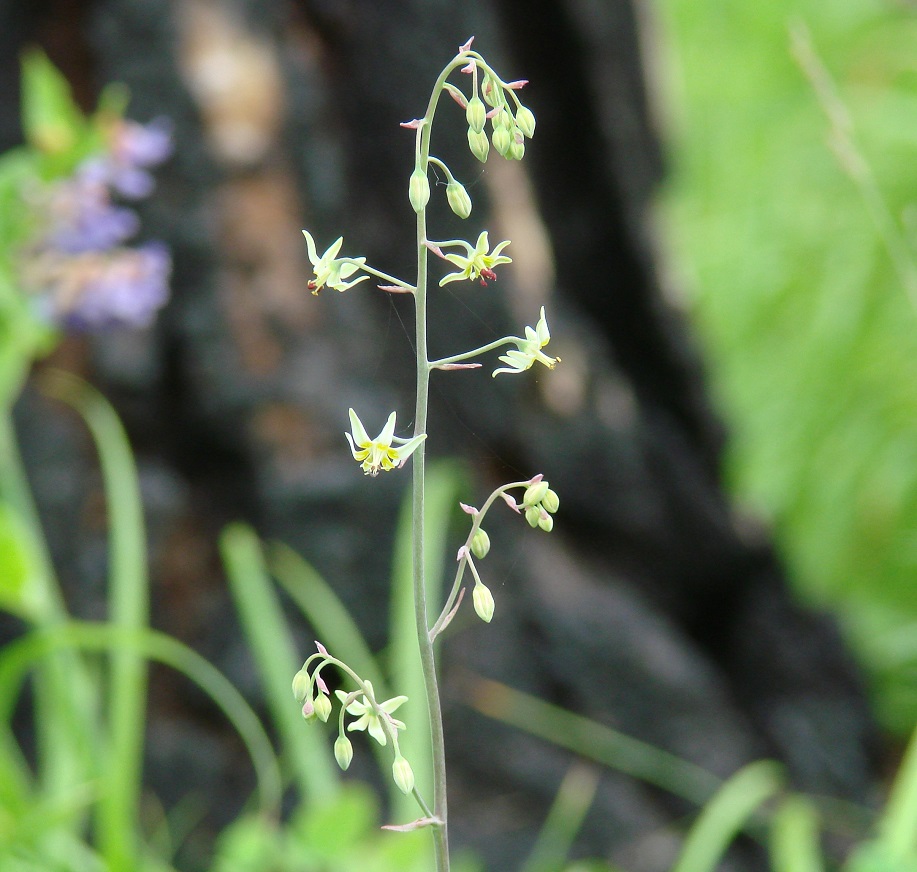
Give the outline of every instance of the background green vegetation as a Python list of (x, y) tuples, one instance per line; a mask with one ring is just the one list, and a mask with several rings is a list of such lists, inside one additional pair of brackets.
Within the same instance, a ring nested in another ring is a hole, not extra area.
[[(880, 716), (892, 730), (909, 731), (917, 718), (917, 289), (912, 252), (917, 231), (917, 7), (892, 0), (821, 0), (724, 3), (660, 0), (669, 116), (670, 182), (662, 205), (671, 257), (701, 334), (713, 389), (731, 432), (726, 475), (742, 507), (770, 524), (804, 599), (835, 610), (870, 673)], [(830, 82), (819, 89), (794, 55), (791, 33), (806, 34)]]

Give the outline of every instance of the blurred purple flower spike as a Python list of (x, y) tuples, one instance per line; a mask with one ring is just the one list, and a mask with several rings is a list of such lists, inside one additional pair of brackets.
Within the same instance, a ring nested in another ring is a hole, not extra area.
[(113, 327), (147, 327), (152, 323), (158, 311), (168, 300), (171, 260), (167, 247), (161, 243), (152, 242), (134, 249), (121, 249), (92, 263), (84, 271), (80, 285), (70, 288), (73, 292), (66, 309), (57, 313), (57, 319), (67, 328), (78, 331), (89, 331)]
[(99, 160), (92, 160), (81, 166), (74, 177), (57, 185), (51, 195), (49, 206), (50, 228), (46, 237), (46, 245), (71, 254), (108, 249), (120, 244), (137, 232), (140, 225), (139, 219), (132, 210), (114, 206), (111, 201), (108, 189), (99, 176)]
[(147, 168), (158, 165), (168, 158), (172, 151), (172, 137), (173, 125), (169, 119), (160, 117), (145, 125), (126, 119), (119, 122), (113, 129), (111, 151), (108, 162), (108, 183), (122, 196), (132, 199), (139, 199), (149, 196), (154, 186), (154, 180)]
[(107, 152), (84, 161), (71, 177), (53, 183), (40, 203), (45, 229), (29, 254), (22, 272), (23, 284), (35, 295), (38, 312), (65, 329), (85, 331), (117, 327), (148, 327), (168, 298), (171, 258), (166, 245), (153, 241), (131, 249), (124, 243), (140, 229), (140, 222), (134, 210), (112, 203), (112, 191), (132, 200), (149, 196), (155, 183), (147, 168), (162, 162), (171, 152), (171, 122), (161, 117), (147, 125), (121, 119), (110, 127)]

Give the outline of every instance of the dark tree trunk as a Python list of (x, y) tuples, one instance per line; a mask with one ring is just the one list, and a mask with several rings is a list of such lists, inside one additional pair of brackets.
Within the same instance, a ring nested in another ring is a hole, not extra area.
[[(555, 531), (548, 538), (501, 519), (491, 530), (496, 552), (485, 564), (499, 605), (493, 625), (463, 621), (443, 647), (456, 841), (474, 846), (495, 870), (513, 869), (530, 846), (571, 755), (476, 713), (464, 695), (469, 672), (504, 681), (662, 747), (724, 776), (761, 755), (783, 760), (799, 788), (862, 799), (874, 773), (873, 727), (854, 668), (830, 619), (797, 607), (767, 537), (742, 532), (722, 488), (718, 470), (723, 439), (688, 327), (661, 289), (646, 217), (663, 162), (648, 106), (634, 10), (628, 0), (497, 0), (455, 5), (434, 0), (226, 3), (99, 0), (8, 8), (17, 26), (0, 30), (5, 41), (40, 37), (85, 86), (120, 79), (132, 87), (131, 113), (144, 120), (163, 113), (175, 119), (177, 150), (144, 217), (149, 234), (167, 239), (175, 254), (174, 299), (150, 337), (69, 343), (62, 352), (114, 397), (135, 439), (149, 500), (159, 626), (192, 642), (257, 699), (258, 690), (222, 584), (213, 542), (222, 523), (241, 517), (299, 549), (329, 579), (355, 613), (374, 647), (381, 647), (393, 517), (407, 476), (364, 480), (353, 467), (342, 436), (349, 405), (374, 422), (396, 407), (405, 425), (411, 408), (410, 306), (363, 285), (348, 293), (309, 297), (301, 225), (326, 244), (338, 235), (385, 271), (410, 276), (414, 225), (405, 192), (414, 138), (397, 124), (421, 113), (436, 74), (468, 35), (506, 76), (531, 79), (524, 96), (539, 122), (521, 169), (492, 157), (484, 170), (453, 142), (465, 142), (461, 113), (444, 111), (433, 145), (468, 184), (476, 205), (466, 227), (440, 208), (431, 221), (441, 239), (492, 227), (492, 242), (541, 223), (549, 248), (519, 240), (513, 247), (521, 268), (530, 255), (542, 271), (505, 270), (496, 285), (433, 292), (432, 353), (447, 355), (534, 323), (545, 301), (563, 365), (554, 374), (493, 381), (486, 372), (435, 374), (429, 446), (434, 456), (460, 455), (474, 472), (467, 501), (479, 500), (498, 483), (543, 471), (562, 498)], [(151, 725), (150, 782), (168, 798), (208, 779), (230, 815), (236, 790), (224, 791), (231, 757), (199, 699), (160, 676)], [(577, 844), (578, 853), (613, 857), (635, 872), (667, 869), (675, 841), (657, 836), (687, 807), (620, 775), (608, 774)], [(77, 447), (47, 442), (49, 410), (30, 397), (21, 419), (32, 462), (78, 464)], [(241, 66), (238, 94), (221, 104), (202, 80), (207, 53), (220, 47)], [(50, 528), (74, 599), (87, 589), (86, 541)], [(36, 479), (47, 518), (74, 510)], [(731, 869), (760, 868), (754, 849), (737, 851)], [(5, 47), (0, 94), (11, 93), (10, 45)], [(0, 142), (13, 140), (12, 119), (3, 113)], [(62, 44), (88, 48), (80, 65)]]

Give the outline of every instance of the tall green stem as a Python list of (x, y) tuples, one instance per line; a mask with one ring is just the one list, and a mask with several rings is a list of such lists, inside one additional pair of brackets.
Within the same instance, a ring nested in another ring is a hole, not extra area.
[[(447, 788), (444, 734), (433, 644), (429, 631), (426, 598), (424, 521), (425, 517), (425, 442), (422, 442), (413, 454), (413, 539), (412, 556), (415, 614), (418, 642), (426, 693), (428, 714), (432, 739), (434, 800), (433, 814), (441, 823), (433, 828), (437, 872), (449, 872)], [(417, 215), (417, 278), (415, 296), (416, 365), (417, 371), (415, 421), (414, 435), (426, 433), (428, 405), (430, 366), (427, 348), (427, 282), (426, 209), (421, 209)], [(417, 166), (426, 173), (429, 159), (430, 131), (435, 110), (446, 79), (453, 69), (464, 62), (464, 55), (459, 55), (443, 70), (432, 91), (428, 106), (418, 133)]]
[[(413, 455), (413, 537), (412, 560), (415, 613), (418, 642), (424, 679), (432, 741), (434, 803), (433, 814), (442, 823), (434, 828), (435, 853), (438, 872), (448, 872), (449, 868), (445, 750), (441, 707), (433, 646), (429, 635), (426, 598), (425, 557), (425, 443), (421, 443)], [(426, 215), (423, 209), (417, 216), (418, 254), (417, 289), (415, 293), (417, 376), (415, 419), (415, 434), (426, 433), (430, 369), (427, 354), (426, 313), (426, 295), (427, 273), (426, 248), (421, 244), (426, 235)]]

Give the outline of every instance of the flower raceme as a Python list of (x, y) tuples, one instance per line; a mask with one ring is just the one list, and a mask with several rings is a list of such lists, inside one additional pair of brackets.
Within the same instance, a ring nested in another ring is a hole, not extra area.
[(375, 476), (382, 470), (387, 471), (402, 466), (407, 459), (417, 448), (426, 437), (424, 433), (408, 439), (404, 439), (394, 436), (396, 413), (392, 412), (380, 434), (374, 439), (370, 439), (362, 423), (354, 410), (350, 409), (351, 432), (346, 434), (354, 459), (360, 463), (365, 474)]
[(542, 350), (548, 343), (550, 339), (550, 334), (546, 319), (544, 306), (540, 312), (540, 318), (535, 328), (525, 326), (525, 338), (513, 337), (512, 340), (518, 348), (509, 351), (504, 355), (500, 356), (499, 360), (508, 365), (497, 369), (491, 374), (495, 376), (501, 373), (519, 373), (528, 370), (536, 361), (541, 363), (550, 369), (554, 369), (560, 358), (552, 358), (546, 355)]
[(313, 266), (315, 278), (309, 281), (307, 285), (313, 295), (318, 295), (322, 288), (326, 286), (342, 292), (369, 278), (369, 275), (363, 275), (350, 282), (344, 281), (360, 269), (366, 261), (365, 257), (351, 258), (337, 258), (343, 243), (343, 237), (339, 237), (319, 258), (313, 237), (308, 231), (302, 230), (307, 246), (309, 258)]

